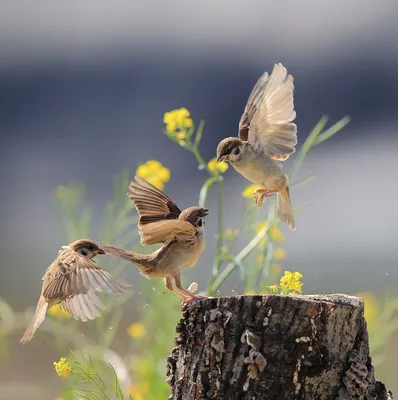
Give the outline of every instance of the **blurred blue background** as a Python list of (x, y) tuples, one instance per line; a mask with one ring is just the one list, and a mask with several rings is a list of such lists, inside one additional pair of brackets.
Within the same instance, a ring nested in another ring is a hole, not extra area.
[[(41, 1), (0, 2), (0, 182), (1, 186), (0, 231), (0, 293), (16, 310), (23, 310), (37, 301), (43, 273), (64, 243), (65, 232), (52, 199), (52, 189), (71, 180), (84, 181), (99, 220), (106, 201), (112, 197), (112, 178), (126, 167), (133, 173), (138, 164), (152, 158), (159, 160), (173, 172), (166, 191), (182, 207), (197, 204), (199, 190), (205, 175), (198, 169), (192, 156), (170, 141), (163, 133), (163, 113), (173, 108), (188, 107), (195, 122), (203, 118), (206, 124), (201, 150), (206, 159), (214, 157), (217, 143), (224, 137), (236, 134), (240, 117), (254, 83), (265, 70), (271, 71), (274, 63), (282, 62), (294, 77), (299, 146), (322, 115), (329, 114), (331, 124), (347, 114), (353, 119), (344, 131), (312, 152), (299, 174), (316, 173), (317, 180), (292, 192), (294, 206), (309, 205), (297, 218), (297, 231), (293, 233), (284, 228), (288, 257), (283, 267), (304, 273), (304, 292), (345, 292), (397, 290), (398, 270), (397, 152), (398, 42), (398, 3), (394, 0), (373, 2), (336, 0), (328, 3), (314, 0), (290, 1), (200, 1), (158, 0), (137, 2), (96, 0), (59, 2)], [(19, 346), (19, 336), (15, 338), (12, 363), (1, 366), (0, 388), (7, 388), (19, 381), (16, 371), (23, 375), (24, 384), (32, 388), (47, 377), (30, 375), (30, 348)], [(231, 227), (238, 227), (242, 201), (240, 192), (247, 183), (231, 169), (226, 174), (226, 215)], [(214, 254), (213, 239), (217, 219), (213, 214), (207, 222), (208, 248), (195, 269), (188, 272), (186, 281), (196, 279), (202, 287), (207, 283)], [(139, 285), (140, 276), (132, 268), (127, 277)], [(216, 202), (211, 196), (209, 208)]]

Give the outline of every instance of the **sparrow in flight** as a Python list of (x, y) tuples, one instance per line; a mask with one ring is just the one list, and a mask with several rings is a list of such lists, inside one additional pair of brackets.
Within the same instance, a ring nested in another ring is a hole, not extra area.
[(295, 152), (295, 146), (297, 142), (297, 127), (293, 122), (296, 116), (293, 99), (294, 86), (292, 77), (281, 63), (275, 64), (270, 77), (266, 71), (254, 86), (239, 124), (239, 136), (226, 138), (221, 141), (217, 148), (217, 161), (229, 161), (234, 168), (238, 172), (251, 182), (263, 186), (254, 192), (254, 197), (259, 208), (265, 198), (277, 194), (277, 215), (281, 221), (288, 224), (291, 229), (295, 231), (295, 221), (290, 199), (288, 178), (284, 173), (279, 161), (284, 161)]
[[(189, 207), (182, 212), (171, 198), (142, 178), (136, 177), (129, 185), (129, 191), (128, 195), (134, 204), (139, 215), (138, 228), (141, 239), (141, 244), (147, 246), (157, 244), (163, 244), (158, 250), (150, 254), (141, 254), (100, 243), (101, 247), (107, 255), (113, 255), (134, 263), (138, 268), (141, 274), (148, 278), (164, 278), (166, 286), (169, 290), (181, 296), (184, 302), (199, 298), (182, 286), (181, 274), (183, 270), (194, 265), (198, 260), (205, 246), (204, 219), (209, 213), (208, 209), (197, 206)], [(177, 291), (173, 286), (173, 279), (176, 285)]]
[(123, 294), (131, 285), (114, 277), (108, 272), (98, 267), (93, 259), (97, 255), (106, 253), (94, 241), (86, 239), (80, 239), (66, 246), (62, 246), (58, 256), (48, 268), (42, 279), (43, 283), (41, 293), (35, 313), (21, 340), (23, 344), (31, 340), (33, 336), (45, 318), (47, 309), (57, 304), (70, 313), (75, 319), (79, 319), (85, 322), (100, 316), (98, 309), (104, 307), (95, 292), (105, 292), (117, 294)]

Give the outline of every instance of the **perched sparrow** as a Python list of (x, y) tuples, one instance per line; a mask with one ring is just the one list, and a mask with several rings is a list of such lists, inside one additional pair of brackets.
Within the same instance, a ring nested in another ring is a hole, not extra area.
[(32, 339), (34, 334), (44, 320), (48, 308), (58, 304), (75, 318), (85, 321), (94, 319), (100, 315), (97, 308), (104, 308), (95, 292), (106, 292), (120, 294), (126, 291), (131, 285), (114, 277), (109, 273), (97, 266), (93, 259), (97, 255), (106, 253), (94, 242), (87, 239), (80, 239), (67, 246), (63, 246), (54, 262), (50, 265), (42, 279), (43, 281), (41, 293), (33, 319), (22, 337), (20, 342), (24, 344)]
[[(173, 200), (155, 187), (139, 177), (135, 177), (135, 181), (130, 182), (128, 195), (136, 207), (139, 215), (138, 227), (141, 238), (141, 244), (145, 245), (164, 244), (161, 248), (150, 254), (140, 254), (104, 244), (100, 244), (107, 255), (113, 255), (127, 260), (135, 264), (143, 275), (148, 278), (164, 278), (166, 287), (183, 298), (184, 302), (198, 297), (183, 287), (181, 279), (181, 274), (183, 270), (195, 264), (204, 248), (205, 243), (204, 224), (204, 219), (209, 213), (209, 209), (194, 206), (181, 211), (173, 201)], [(175, 282), (178, 291), (173, 288), (173, 278)]]
[(277, 214), (281, 221), (288, 224), (291, 229), (295, 230), (295, 221), (289, 195), (289, 182), (280, 165), (279, 161), (284, 161), (295, 152), (295, 146), (297, 142), (297, 126), (292, 122), (296, 116), (293, 101), (293, 93), (294, 89), (293, 78), (281, 63), (275, 64), (271, 76), (266, 71), (254, 86), (239, 124), (239, 137), (230, 137), (222, 140), (217, 147), (217, 162), (228, 160), (238, 172), (254, 184), (258, 184), (264, 187), (255, 191), (254, 195), (258, 208), (265, 198), (277, 193)]

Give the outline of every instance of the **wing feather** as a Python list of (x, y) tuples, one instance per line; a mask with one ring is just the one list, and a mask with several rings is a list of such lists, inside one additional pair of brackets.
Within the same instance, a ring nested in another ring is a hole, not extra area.
[(116, 294), (121, 294), (127, 291), (131, 285), (114, 277), (108, 272), (98, 267), (94, 261), (72, 250), (66, 251), (52, 264), (52, 268), (49, 268), (43, 278), (43, 287), (42, 294), (48, 303), (54, 300), (60, 301), (60, 306), (70, 313), (74, 318), (84, 321), (98, 317), (100, 314), (97, 308), (104, 308), (95, 292), (106, 292)]
[(196, 229), (193, 225), (186, 221), (182, 220), (162, 220), (150, 224), (142, 226), (140, 230), (141, 240), (142, 245), (151, 245), (155, 244), (162, 243), (166, 245), (174, 240), (183, 241), (192, 239), (196, 233)]
[(262, 94), (255, 94), (252, 99), (252, 105), (248, 104), (247, 109), (251, 109), (248, 131), (248, 136), (247, 140), (259, 143), (270, 155), (274, 159), (283, 161), (295, 152), (295, 146), (297, 143), (297, 127), (293, 122), (296, 116), (294, 108), (294, 88), (293, 77), (287, 73), (287, 69), (280, 63), (275, 65), (271, 74), (265, 81), (260, 79), (257, 90), (261, 90)]
[(165, 219), (176, 219), (180, 216), (181, 211), (173, 201), (173, 200), (164, 193), (143, 179), (136, 176), (134, 180), (130, 183), (128, 196), (132, 201), (136, 207), (140, 217), (138, 224), (139, 227), (143, 225)]
[(256, 113), (258, 108), (262, 101), (264, 94), (264, 88), (268, 79), (268, 73), (264, 72), (255, 85), (250, 95), (246, 106), (243, 114), (239, 123), (239, 136), (241, 140), (246, 141), (248, 140), (249, 130), (250, 125), (253, 118)]

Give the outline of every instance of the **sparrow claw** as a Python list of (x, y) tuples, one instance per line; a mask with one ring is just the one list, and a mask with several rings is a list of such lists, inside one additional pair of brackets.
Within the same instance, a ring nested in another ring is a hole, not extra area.
[(195, 295), (192, 294), (191, 296), (184, 296), (183, 299), (183, 304), (190, 302), (194, 300), (204, 299), (207, 297), (203, 296)]
[(278, 192), (274, 190), (269, 190), (264, 188), (262, 189), (256, 189), (253, 194), (254, 194), (254, 198), (258, 209), (259, 208), (260, 208), (265, 198), (270, 197), (271, 197)]

